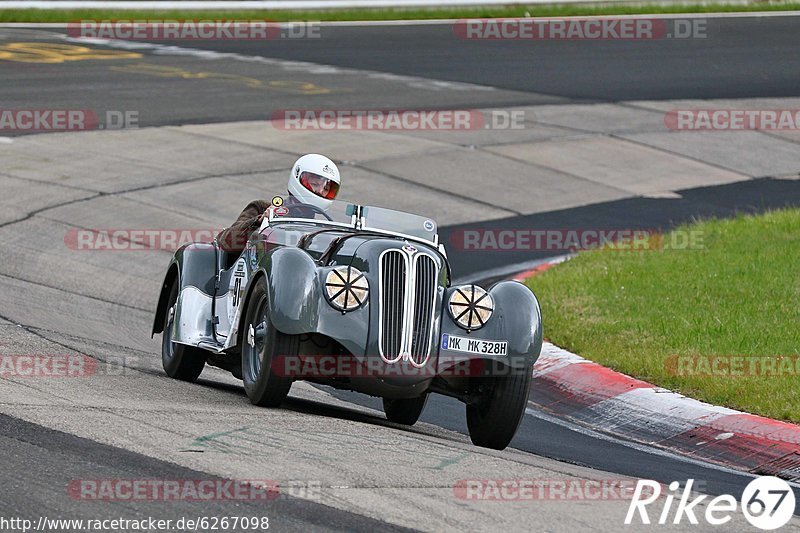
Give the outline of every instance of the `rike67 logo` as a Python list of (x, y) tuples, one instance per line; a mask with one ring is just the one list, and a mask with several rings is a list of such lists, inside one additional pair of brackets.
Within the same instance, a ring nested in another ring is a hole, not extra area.
[(795, 496), (790, 485), (782, 479), (770, 476), (763, 476), (753, 480), (745, 487), (740, 502), (732, 495), (725, 494), (717, 496), (706, 503), (703, 514), (697, 505), (710, 497), (706, 495), (692, 494), (693, 479), (688, 480), (679, 495), (680, 484), (676, 481), (669, 484), (660, 512), (655, 504), (661, 495), (662, 487), (658, 482), (650, 480), (638, 480), (624, 523), (630, 525), (637, 515), (642, 524), (652, 524), (648, 510), (657, 512), (654, 522), (662, 526), (668, 523), (680, 524), (684, 518), (691, 524), (698, 525), (698, 514), (710, 525), (720, 526), (730, 522), (739, 505), (744, 516), (751, 525), (762, 530), (774, 530), (785, 525), (793, 516), (795, 508)]

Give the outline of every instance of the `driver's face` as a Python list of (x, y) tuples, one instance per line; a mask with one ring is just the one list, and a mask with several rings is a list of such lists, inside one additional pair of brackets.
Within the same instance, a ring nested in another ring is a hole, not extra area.
[(303, 186), (321, 197), (331, 200), (335, 198), (339, 187), (337, 183), (325, 177), (309, 172), (303, 172), (300, 177), (300, 180)]

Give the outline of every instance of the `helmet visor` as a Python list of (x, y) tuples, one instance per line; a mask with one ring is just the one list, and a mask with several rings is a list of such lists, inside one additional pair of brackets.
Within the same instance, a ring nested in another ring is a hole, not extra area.
[(324, 176), (306, 171), (300, 174), (299, 181), (304, 187), (318, 196), (330, 200), (335, 199), (338, 193), (339, 185), (340, 184)]

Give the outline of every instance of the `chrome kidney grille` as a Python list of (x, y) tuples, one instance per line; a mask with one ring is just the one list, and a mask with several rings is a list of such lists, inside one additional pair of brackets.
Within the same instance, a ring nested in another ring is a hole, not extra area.
[(411, 360), (420, 366), (425, 363), (430, 353), (430, 349), (432, 333), (434, 304), (437, 286), (436, 265), (433, 259), (429, 256), (420, 254), (415, 257), (415, 293), (413, 326), (410, 351)]
[(382, 357), (388, 362), (398, 361), (402, 356), (402, 347), (403, 335), (402, 326), (405, 302), (405, 289), (407, 273), (406, 260), (403, 253), (398, 250), (389, 250), (382, 255), (380, 261), (380, 315), (379, 344)]
[(383, 251), (379, 260), (379, 273), (380, 281), (379, 302), (380, 323), (378, 341), (382, 358), (391, 364), (402, 359), (409, 360), (414, 366), (423, 366), (430, 356), (433, 330), (433, 320), (434, 308), (437, 291), (437, 267), (433, 258), (426, 254), (396, 249)]

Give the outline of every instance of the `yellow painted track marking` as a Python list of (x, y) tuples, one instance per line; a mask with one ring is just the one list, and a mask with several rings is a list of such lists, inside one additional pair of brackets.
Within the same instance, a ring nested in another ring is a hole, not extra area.
[(195, 72), (179, 67), (138, 62), (126, 65), (110, 67), (111, 70), (124, 73), (146, 75), (167, 78), (177, 78), (191, 80), (216, 80), (240, 84), (250, 88), (267, 88), (289, 93), (308, 95), (328, 94), (334, 92), (332, 89), (318, 86), (313, 83), (293, 80), (274, 80), (266, 82), (258, 79), (235, 74), (201, 71)]
[(0, 45), (0, 60), (29, 63), (63, 63), (69, 61), (127, 59), (142, 58), (142, 54), (126, 51), (93, 49), (88, 47), (63, 44), (40, 42), (21, 42)]

